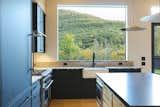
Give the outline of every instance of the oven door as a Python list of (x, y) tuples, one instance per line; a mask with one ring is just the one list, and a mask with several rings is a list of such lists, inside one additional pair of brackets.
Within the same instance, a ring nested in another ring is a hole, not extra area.
[(97, 102), (99, 106), (100, 107), (102, 107), (102, 99), (103, 101), (102, 96), (102, 88), (97, 82), (96, 85), (96, 94)]
[(43, 102), (44, 101), (43, 107), (48, 107), (51, 100), (51, 86), (53, 82), (53, 80), (50, 80), (50, 81), (45, 84), (44, 83), (43, 92), (43, 100), (44, 98)]
[(96, 94), (97, 102), (99, 106), (100, 107), (104, 106), (102, 105), (103, 99), (102, 93), (103, 83), (98, 77), (96, 80)]

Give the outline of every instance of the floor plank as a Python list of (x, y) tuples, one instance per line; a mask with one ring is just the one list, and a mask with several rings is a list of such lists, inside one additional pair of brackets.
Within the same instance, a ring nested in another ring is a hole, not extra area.
[(97, 104), (96, 99), (60, 99), (62, 100), (57, 99), (56, 100), (52, 100), (49, 107), (98, 107)]

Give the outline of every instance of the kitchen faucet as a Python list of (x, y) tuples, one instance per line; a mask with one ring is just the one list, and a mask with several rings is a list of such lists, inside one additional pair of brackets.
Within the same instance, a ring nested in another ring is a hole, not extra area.
[(93, 52), (92, 57), (92, 67), (95, 67), (95, 63), (96, 65), (95, 60), (95, 52)]

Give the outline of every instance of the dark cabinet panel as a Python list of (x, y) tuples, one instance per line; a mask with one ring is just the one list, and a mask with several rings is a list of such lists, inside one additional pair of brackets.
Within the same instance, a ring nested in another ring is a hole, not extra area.
[[(0, 0), (0, 54), (1, 52), (0, 61), (0, 69), (1, 75), (0, 79), (1, 83), (1, 93), (0, 97), (1, 103), (0, 107), (7, 107), (11, 104), (14, 104), (14, 100), (15, 102), (17, 97), (18, 99), (19, 97), (23, 91), (31, 86), (31, 73), (29, 69), (31, 66), (31, 47), (28, 35), (32, 33), (32, 29), (31, 10), (32, 9), (31, 4), (32, 0)], [(31, 92), (30, 90), (29, 96), (31, 96)], [(32, 105), (28, 106), (29, 107)]]
[(31, 105), (32, 101), (30, 100), (32, 100), (31, 97), (25, 100), (25, 102), (19, 107), (31, 107)]
[(80, 94), (80, 88), (79, 88), (81, 80), (80, 81), (81, 75), (81, 70), (77, 71), (78, 70), (55, 70), (54, 73), (55, 71), (54, 75), (55, 85), (53, 91), (52, 89), (53, 95), (51, 96), (54, 96), (56, 98), (79, 98)]
[(81, 98), (96, 98), (96, 79), (82, 79), (81, 82)]
[(53, 70), (53, 78), (55, 82), (54, 87), (52, 87), (52, 98), (61, 99), (71, 99), (78, 98), (76, 99), (81, 98), (94, 98), (96, 97), (95, 93), (96, 89), (96, 83), (95, 79), (83, 79), (82, 76), (82, 69), (78, 69), (72, 70), (74, 69), (68, 69), (64, 70), (60, 69), (59, 70), (55, 69), (57, 70)]
[(141, 68), (131, 69), (124, 69), (126, 68), (122, 69), (116, 69), (112, 68), (114, 69), (109, 69), (109, 72), (112, 73), (126, 73), (124, 72), (129, 73), (135, 73), (138, 72), (136, 73), (141, 72)]

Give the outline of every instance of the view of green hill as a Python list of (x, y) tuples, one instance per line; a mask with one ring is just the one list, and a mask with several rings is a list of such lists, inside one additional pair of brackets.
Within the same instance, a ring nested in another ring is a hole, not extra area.
[(125, 33), (119, 30), (123, 27), (125, 27), (125, 22), (119, 21), (112, 21), (106, 20), (93, 16), (72, 11), (66, 10), (59, 10), (58, 12), (59, 20), (58, 18), (59, 24), (58, 32), (59, 34), (59, 56), (60, 60), (88, 60), (92, 59), (92, 53), (96, 51), (96, 59), (99, 60), (124, 60), (125, 58)]

